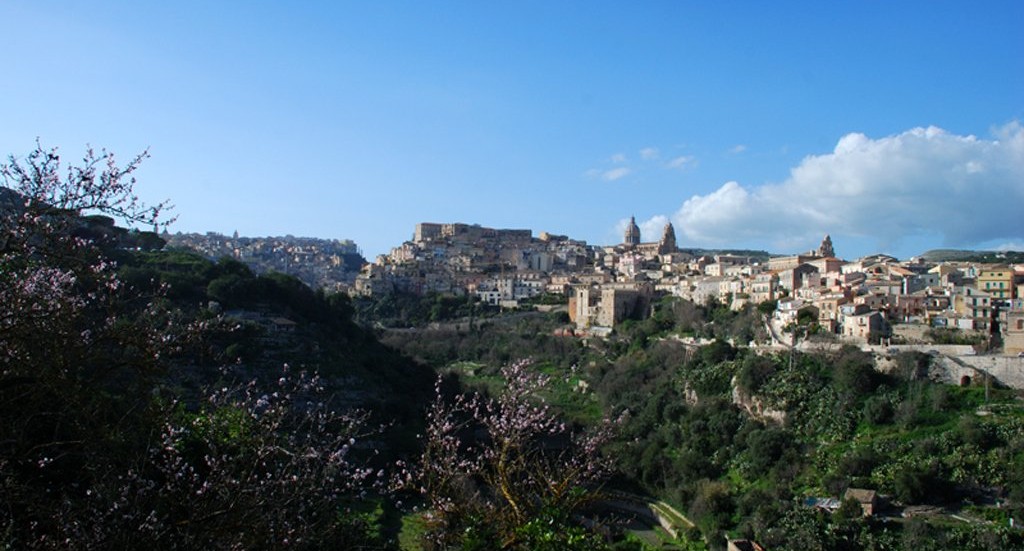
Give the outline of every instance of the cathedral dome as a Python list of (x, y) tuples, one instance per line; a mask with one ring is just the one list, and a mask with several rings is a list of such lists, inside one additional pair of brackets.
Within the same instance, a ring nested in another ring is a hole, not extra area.
[(626, 229), (624, 237), (624, 244), (636, 246), (640, 244), (641, 241), (640, 230), (635, 221), (635, 217), (631, 217), (630, 222)]

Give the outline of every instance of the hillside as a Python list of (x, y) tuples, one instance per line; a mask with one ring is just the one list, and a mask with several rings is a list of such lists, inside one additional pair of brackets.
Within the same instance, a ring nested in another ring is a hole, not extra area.
[(990, 263), (1020, 263), (1024, 262), (1024, 252), (1018, 251), (977, 251), (965, 250), (937, 249), (935, 250), (930, 250), (920, 255), (923, 260), (934, 262), (967, 262)]
[[(759, 310), (664, 297), (644, 319), (624, 320), (607, 339), (572, 337), (564, 310), (503, 312), (470, 299), (409, 295), (349, 300), (276, 272), (258, 274), (236, 259), (210, 260), (197, 253), (167, 248), (158, 233), (118, 228), (114, 217), (152, 224), (154, 211), (121, 201), (115, 185), (102, 194), (98, 213), (83, 217), (75, 196), (47, 192), (3, 201), (0, 298), (5, 306), (0, 328), (0, 533), (9, 548), (350, 548), (393, 549), (402, 542), (433, 548), (585, 549), (722, 548), (726, 537), (751, 538), (773, 549), (915, 549), (935, 542), (957, 549), (1021, 548), (1024, 534), (1009, 524), (1024, 515), (1024, 413), (1019, 394), (1008, 389), (943, 385), (930, 380), (931, 356), (903, 351), (881, 362), (870, 354), (836, 344), (816, 353), (774, 353), (746, 345), (767, 339)], [(607, 496), (625, 496), (678, 517), (674, 537), (648, 525), (645, 536), (609, 506)], [(871, 496), (869, 516), (844, 496)], [(608, 541), (587, 526), (607, 527)]]
[[(294, 277), (276, 273), (257, 275), (236, 260), (214, 263), (194, 253), (164, 250), (159, 235), (116, 227), (114, 216), (152, 226), (156, 211), (136, 203), (130, 188), (117, 184), (130, 170), (94, 176), (88, 170), (71, 173), (93, 184), (89, 196), (76, 193), (83, 186), (58, 178), (55, 154), (28, 156), (39, 179), (22, 182), (27, 193), (6, 192), (0, 215), (0, 475), (0, 547), (15, 549), (158, 549), (385, 548), (379, 493), (387, 486), (382, 467), (415, 452), (435, 374), (381, 344), (351, 320), (352, 308), (345, 296), (314, 291)], [(82, 204), (99, 213), (82, 217)]]
[(350, 240), (324, 239), (291, 236), (273, 237), (261, 237), (227, 236), (215, 233), (165, 233), (161, 236), (170, 247), (193, 251), (212, 261), (228, 258), (241, 261), (258, 274), (278, 272), (294, 276), (312, 288), (338, 291), (351, 284), (366, 261), (356, 244)]
[[(959, 549), (990, 549), (994, 541), (1011, 548), (1024, 544), (1024, 533), (1008, 528), (1009, 518), (1024, 517), (1024, 405), (1018, 392), (981, 386), (955, 387), (930, 381), (930, 355), (903, 352), (889, 359), (884, 373), (874, 357), (853, 348), (832, 347), (830, 352), (787, 355), (765, 354), (727, 342), (748, 342), (760, 325), (756, 311), (734, 312), (721, 306), (702, 307), (680, 299), (664, 299), (647, 321), (625, 323), (608, 341), (555, 336), (564, 321), (556, 314), (530, 313), (484, 320), (473, 329), (440, 326), (386, 332), (383, 340), (442, 369), (458, 374), (467, 385), (500, 389), (499, 365), (528, 356), (554, 383), (544, 398), (576, 423), (593, 424), (606, 415), (631, 412), (611, 448), (620, 471), (617, 488), (662, 499), (688, 516), (698, 529), (683, 534), (684, 548), (720, 547), (724, 535), (754, 539), (769, 549), (914, 549), (923, 542), (940, 541)], [(864, 518), (841, 501), (848, 488), (873, 490), (883, 497), (873, 516)], [(831, 502), (830, 509), (812, 505)]]

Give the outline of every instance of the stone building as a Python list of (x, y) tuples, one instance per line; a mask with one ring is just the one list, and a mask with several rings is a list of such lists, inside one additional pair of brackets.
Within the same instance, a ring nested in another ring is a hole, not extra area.
[(630, 217), (630, 222), (625, 231), (623, 244), (629, 246), (638, 246), (641, 242), (641, 237), (640, 230), (635, 221), (635, 217)]
[(650, 314), (654, 295), (654, 286), (644, 281), (643, 283), (608, 283), (601, 285), (593, 285), (581, 284), (575, 285), (569, 301), (569, 309), (570, 321), (579, 329), (588, 329), (592, 327), (612, 328), (624, 319), (633, 318), (642, 319)]
[(1004, 353), (1010, 355), (1024, 354), (1024, 310), (1012, 310), (1007, 313), (1005, 326), (1003, 335)]
[(835, 257), (835, 254), (830, 236), (831, 235), (826, 234), (823, 239), (817, 251), (817, 255), (822, 258), (831, 258)]
[(867, 517), (874, 515), (877, 511), (879, 504), (879, 500), (877, 491), (868, 489), (848, 488), (844, 495), (844, 501), (853, 499), (861, 506), (863, 516)]
[(975, 286), (979, 290), (989, 294), (993, 300), (1002, 300), (1015, 298), (1014, 272), (1008, 265), (995, 265), (985, 267), (979, 270), (976, 280)]
[(640, 230), (635, 221), (635, 217), (631, 217), (624, 234), (624, 241), (619, 250), (631, 250), (637, 252), (645, 259), (651, 260), (665, 256), (678, 253), (678, 249), (674, 227), (671, 222), (667, 223), (663, 230), (662, 235), (657, 242), (641, 242), (641, 235)]
[(674, 253), (678, 250), (675, 233), (673, 225), (669, 222), (665, 227), (661, 238), (659, 242), (658, 251), (658, 255), (665, 255)]

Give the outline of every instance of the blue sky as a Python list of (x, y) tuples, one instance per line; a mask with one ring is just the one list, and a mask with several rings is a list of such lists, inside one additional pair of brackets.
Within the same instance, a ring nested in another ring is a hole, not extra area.
[(824, 233), (831, 233), (838, 255), (849, 258), (883, 251), (903, 258), (936, 247), (1024, 249), (1024, 32), (1024, 2), (685, 2), (71, 2), (8, 0), (0, 4), (0, 51), (5, 52), (0, 96), (0, 154), (25, 155), (38, 139), (75, 160), (88, 144), (128, 157), (148, 147), (151, 155), (139, 172), (139, 193), (151, 203), (170, 198), (178, 218), (171, 230), (354, 239), (371, 258), (411, 237), (416, 222), (460, 222), (565, 234), (596, 244), (618, 243), (624, 222), (633, 214), (651, 241), (671, 219), (682, 247), (742, 247), (794, 253), (815, 247)]

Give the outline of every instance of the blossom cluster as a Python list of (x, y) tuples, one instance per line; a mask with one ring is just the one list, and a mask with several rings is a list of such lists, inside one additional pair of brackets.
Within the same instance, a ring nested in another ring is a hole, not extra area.
[(614, 434), (617, 422), (606, 421), (590, 431), (575, 431), (563, 422), (541, 398), (548, 382), (545, 376), (532, 370), (530, 361), (519, 361), (502, 368), (505, 386), (496, 399), (476, 393), (470, 395), (458, 394), (449, 400), (444, 397), (440, 378), (435, 388), (435, 398), (427, 417), (428, 424), (423, 439), (424, 451), (418, 463), (413, 465), (400, 464), (394, 485), (400, 490), (416, 491), (425, 502), (431, 524), (428, 536), (433, 547), (442, 548), (456, 544), (475, 523), (486, 521), (505, 545), (514, 541), (518, 532), (545, 511), (558, 510), (567, 514), (577, 511), (596, 496), (600, 484), (611, 472), (611, 460), (600, 451)]
[(102, 232), (96, 232), (80, 215), (99, 214), (135, 224), (156, 225), (165, 205), (146, 207), (134, 193), (132, 174), (145, 154), (118, 168), (111, 154), (87, 152), (84, 166), (62, 171), (57, 152), (40, 148), (24, 158), (0, 166), (0, 547), (32, 549), (208, 549), (297, 546), (341, 548), (370, 539), (358, 515), (344, 515), (346, 504), (373, 490), (384, 474), (368, 465), (372, 450), (362, 413), (334, 411), (318, 376), (284, 367), (273, 383), (222, 383), (205, 392), (181, 392), (182, 378), (167, 375), (177, 365), (170, 360), (201, 344), (211, 332), (231, 329), (224, 320), (194, 319), (168, 306), (166, 285), (155, 285), (146, 293), (122, 282)]

